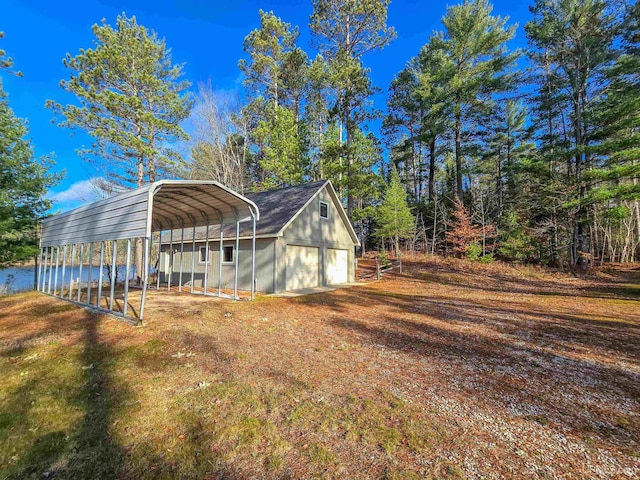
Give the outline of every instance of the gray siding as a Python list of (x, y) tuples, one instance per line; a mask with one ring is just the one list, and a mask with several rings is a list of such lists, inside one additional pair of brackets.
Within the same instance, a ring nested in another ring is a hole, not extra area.
[(149, 187), (124, 193), (59, 215), (42, 220), (41, 247), (85, 243), (106, 240), (116, 240), (147, 236), (147, 228)]
[[(334, 202), (333, 198), (325, 186), (300, 213), (284, 231), (284, 248), (281, 256), (286, 256), (286, 244), (314, 246), (319, 247), (319, 285), (327, 285), (327, 274), (325, 270), (327, 263), (327, 249), (332, 248), (348, 250), (348, 281), (353, 282), (355, 278), (355, 263), (354, 243), (349, 231), (338, 211), (342, 207)], [(278, 279), (283, 278), (278, 284), (279, 291), (284, 291), (286, 282), (286, 257), (284, 263), (278, 261)], [(329, 204), (329, 219), (320, 218), (319, 206), (320, 200)]]
[[(274, 272), (273, 263), (276, 239), (256, 239), (256, 292), (274, 293)], [(238, 290), (250, 290), (251, 284), (251, 240), (239, 240), (240, 250), (238, 260)], [(218, 275), (219, 241), (209, 241), (210, 254), (206, 288), (214, 290), (218, 288)], [(192, 253), (192, 243), (185, 243), (183, 257), (183, 271), (182, 282), (184, 286), (191, 280)], [(194, 275), (194, 286), (202, 287), (204, 280), (205, 264), (199, 262), (199, 248), (205, 246), (205, 242), (197, 242)], [(222, 263), (222, 288), (233, 289), (234, 279), (234, 263)], [(172, 285), (178, 285), (179, 281), (180, 261), (181, 255), (178, 251), (174, 255), (173, 264)], [(161, 281), (166, 282), (168, 245), (164, 245), (161, 263)], [(235, 246), (235, 240), (223, 241), (224, 246)], [(174, 249), (179, 248), (179, 243), (173, 245)]]

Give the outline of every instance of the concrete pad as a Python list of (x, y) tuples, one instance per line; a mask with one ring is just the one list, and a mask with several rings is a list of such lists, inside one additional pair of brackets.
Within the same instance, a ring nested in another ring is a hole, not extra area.
[(333, 291), (337, 289), (343, 288), (347, 288), (355, 286), (363, 285), (366, 283), (358, 282), (348, 283), (336, 285), (331, 285), (314, 287), (295, 290), (278, 293), (268, 295), (271, 296), (285, 298), (292, 298), (300, 296), (313, 294), (322, 293)]

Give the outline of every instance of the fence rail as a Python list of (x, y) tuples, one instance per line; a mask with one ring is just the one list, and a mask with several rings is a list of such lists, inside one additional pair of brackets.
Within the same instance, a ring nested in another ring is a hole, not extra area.
[(376, 279), (379, 280), (381, 279), (384, 273), (392, 270), (397, 267), (400, 273), (402, 273), (402, 259), (391, 260), (387, 263), (381, 264), (378, 256), (375, 257), (376, 269)]

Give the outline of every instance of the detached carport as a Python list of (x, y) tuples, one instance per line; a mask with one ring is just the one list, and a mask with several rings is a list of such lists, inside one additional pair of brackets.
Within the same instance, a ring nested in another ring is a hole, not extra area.
[[(142, 320), (146, 293), (149, 283), (153, 234), (158, 232), (158, 242), (162, 231), (171, 231), (169, 262), (172, 268), (174, 246), (184, 251), (184, 230), (203, 226), (208, 231), (211, 225), (234, 225), (238, 233), (242, 222), (252, 222), (251, 300), (254, 296), (255, 274), (255, 230), (260, 211), (252, 201), (214, 181), (194, 181), (162, 180), (142, 188), (125, 192), (62, 214), (42, 220), (37, 290), (96, 310), (109, 312), (133, 320)], [(118, 267), (118, 241), (126, 247), (122, 308), (117, 310), (114, 300)], [(193, 272), (185, 285), (183, 278), (182, 254), (180, 256), (178, 290), (190, 285), (190, 293), (223, 296), (221, 285), (216, 292), (207, 292), (206, 277), (203, 292), (195, 292), (193, 284)], [(138, 286), (142, 289), (137, 313), (129, 304), (129, 287)], [(92, 299), (94, 259), (97, 249), (100, 253), (98, 264), (97, 295)], [(109, 298), (102, 306), (103, 272), (109, 276)], [(233, 298), (237, 298), (238, 261), (236, 256)], [(205, 266), (209, 265), (209, 250), (207, 244)], [(83, 268), (86, 268), (86, 283), (83, 287)], [(77, 269), (78, 274), (74, 290), (74, 273)], [(158, 269), (156, 288), (160, 288)], [(166, 289), (171, 290), (171, 278)], [(182, 233), (174, 239), (174, 232)]]

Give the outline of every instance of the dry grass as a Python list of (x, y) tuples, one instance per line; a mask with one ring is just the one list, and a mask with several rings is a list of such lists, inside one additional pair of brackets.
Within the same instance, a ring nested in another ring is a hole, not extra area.
[(51, 478), (408, 478), (638, 478), (640, 466), (640, 270), (604, 270), (584, 278), (532, 268), (516, 268), (432, 259), (407, 264), (405, 272), (365, 286), (292, 299), (261, 297), (254, 303), (224, 301), (196, 296), (151, 292), (145, 326), (135, 328), (109, 317), (95, 315), (58, 300), (34, 293), (0, 297), (0, 479)]

